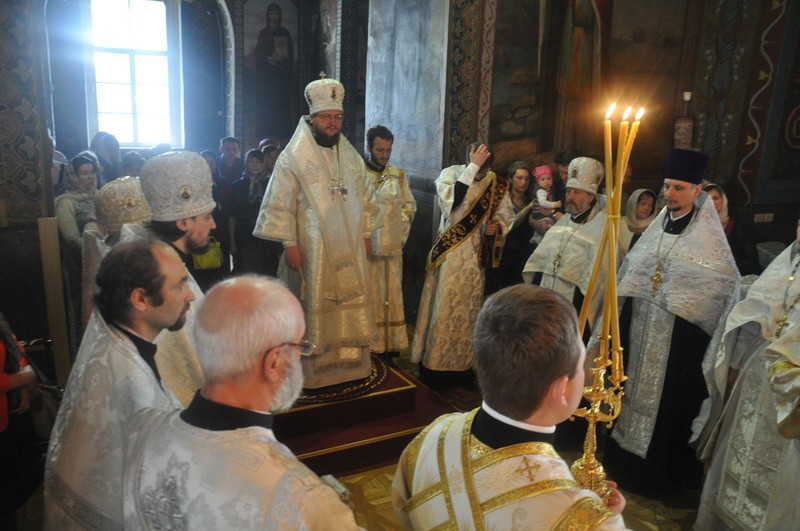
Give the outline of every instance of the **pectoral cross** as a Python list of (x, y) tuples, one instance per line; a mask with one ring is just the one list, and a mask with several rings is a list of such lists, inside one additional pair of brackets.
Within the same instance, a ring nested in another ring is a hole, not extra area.
[(652, 282), (652, 292), (653, 296), (655, 296), (663, 283), (664, 279), (662, 274), (663, 270), (663, 264), (659, 263), (654, 274), (649, 278)]
[(555, 275), (557, 271), (561, 264), (561, 255), (562, 254), (558, 253), (552, 263), (553, 265), (553, 274)]
[(532, 464), (527, 456), (523, 456), (523, 463), (514, 471), (520, 474), (527, 476), (532, 483), (534, 480), (535, 474), (541, 466), (536, 464)]
[(776, 338), (781, 336), (782, 330), (789, 324), (788, 317), (788, 313), (784, 313), (780, 318), (781, 319), (776, 319), (776, 324), (778, 325), (776, 331)]

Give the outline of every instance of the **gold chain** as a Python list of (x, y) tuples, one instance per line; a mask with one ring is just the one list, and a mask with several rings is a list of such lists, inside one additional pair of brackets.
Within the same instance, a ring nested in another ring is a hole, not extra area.
[(660, 237), (656, 255), (657, 263), (656, 269), (653, 275), (649, 276), (652, 283), (652, 295), (654, 298), (664, 281), (663, 273), (664, 267), (664, 262), (685, 230), (677, 235), (677, 237), (663, 257), (660, 254), (662, 241), (666, 230), (662, 230)]

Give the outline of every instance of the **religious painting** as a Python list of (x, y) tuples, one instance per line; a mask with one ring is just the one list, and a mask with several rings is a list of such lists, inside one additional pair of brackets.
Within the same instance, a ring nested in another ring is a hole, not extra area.
[[(677, 87), (686, 1), (682, 0), (667, 3), (660, 0), (619, 0), (614, 2), (607, 85), (603, 87), (597, 118), (599, 124), (609, 102), (616, 101), (623, 109), (629, 105), (636, 109), (644, 106), (645, 113), (631, 160), (634, 181), (656, 182), (661, 179), (667, 153), (673, 142), (676, 96), (691, 87)], [(686, 131), (682, 131), (684, 143)]]
[(247, 0), (244, 6), (243, 45), (243, 62), (244, 150), (255, 146), (259, 140), (268, 137), (276, 137), (284, 142), (291, 136), (301, 112), (297, 108), (295, 95), (297, 84), (297, 45), (298, 12), (294, 1), (288, 0)]
[(313, 35), (315, 45), (314, 49), (317, 53), (316, 62), (328, 78), (339, 80), (340, 26), (340, 0), (319, 0), (319, 7), (315, 18), (312, 22), (314, 28)]
[(495, 50), (492, 81), (492, 89), (490, 138), (496, 153), (506, 154), (500, 163), (521, 159), (531, 161), (535, 156), (539, 147), (537, 139), (541, 126), (541, 97), (542, 87), (541, 78), (539, 37), (540, 33), (540, 3), (527, 0), (512, 0), (499, 3), (497, 11), (497, 24), (495, 38)]

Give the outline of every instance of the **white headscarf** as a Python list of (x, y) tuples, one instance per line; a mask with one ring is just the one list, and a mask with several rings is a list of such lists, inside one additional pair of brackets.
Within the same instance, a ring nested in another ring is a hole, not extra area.
[[(632, 193), (627, 202), (626, 207), (626, 212), (625, 216), (627, 225), (632, 229), (641, 229), (646, 228), (651, 224), (658, 212), (655, 206), (656, 195), (652, 190), (646, 189), (637, 189)], [(640, 197), (644, 193), (648, 193), (653, 197), (654, 201), (653, 210), (650, 216), (643, 220), (638, 220), (636, 217), (637, 204)]]

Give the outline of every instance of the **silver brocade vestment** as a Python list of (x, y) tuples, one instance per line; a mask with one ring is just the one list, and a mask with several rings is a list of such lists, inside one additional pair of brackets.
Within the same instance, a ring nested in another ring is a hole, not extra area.
[[(615, 425), (613, 436), (621, 447), (644, 458), (647, 453), (659, 408), (675, 315), (697, 326), (710, 336), (711, 340), (703, 358), (703, 370), (710, 397), (717, 393), (713, 375), (713, 366), (723, 329), (724, 320), (738, 299), (740, 277), (713, 204), (704, 191), (695, 201), (696, 212), (688, 227), (679, 235), (665, 234), (663, 228), (667, 209), (663, 209), (625, 258), (619, 270), (618, 293), (619, 297), (634, 297), (627, 367), (625, 371), (629, 378), (626, 383), (621, 413)], [(663, 265), (663, 283), (654, 295), (652, 278), (660, 260)], [(698, 426), (703, 422), (695, 421)]]
[(96, 310), (89, 322), (73, 367), (52, 435), (47, 456), (45, 476), (45, 529), (122, 529), (122, 496), (123, 448), (127, 435), (127, 424), (135, 413), (147, 407), (169, 411), (181, 407), (175, 397), (161, 386), (150, 368), (127, 336), (106, 324)]
[(271, 430), (256, 426), (232, 430), (212, 431), (201, 429), (184, 422), (177, 412), (146, 410), (136, 416), (130, 424), (130, 441), (126, 448), (125, 493), (125, 529), (217, 530), (221, 529), (254, 530), (282, 529), (291, 530), (356, 530), (353, 513), (339, 499), (334, 491), (297, 460), (288, 448), (276, 440)]

